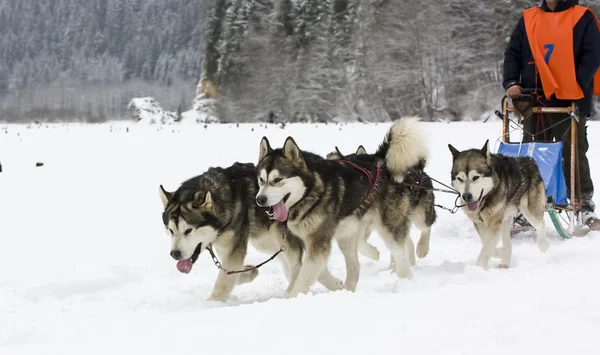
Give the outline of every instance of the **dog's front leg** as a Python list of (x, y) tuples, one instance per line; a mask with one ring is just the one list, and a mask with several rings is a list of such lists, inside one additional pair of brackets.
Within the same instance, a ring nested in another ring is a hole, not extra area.
[(342, 281), (333, 276), (330, 271), (326, 265), (321, 273), (318, 278), (318, 282), (321, 284), (330, 291), (338, 291), (344, 289), (344, 285)]
[(501, 268), (509, 268), (511, 263), (512, 251), (511, 235), (510, 234), (513, 223), (512, 217), (503, 222), (501, 233), (502, 241), (502, 248), (496, 248), (496, 255), (500, 257), (501, 261), (498, 267)]
[(306, 256), (301, 266), (300, 271), (292, 288), (288, 295), (289, 299), (295, 297), (300, 293), (307, 294), (311, 286), (317, 279), (327, 266), (327, 262), (331, 251), (331, 237), (325, 234), (310, 235), (306, 241)]
[(413, 279), (413, 274), (411, 268), (411, 263), (412, 259), (410, 253), (412, 253), (414, 258), (414, 243), (410, 240), (408, 218), (404, 223), (400, 224), (396, 223), (391, 223), (386, 226), (384, 225), (378, 227), (379, 233), (389, 249), (391, 254), (391, 258), (390, 263), (394, 263), (393, 269), (400, 279)]
[(378, 261), (380, 258), (380, 253), (378, 249), (374, 246), (367, 242), (371, 234), (371, 229), (369, 226), (360, 237), (358, 249), (360, 254), (374, 261)]
[[(210, 301), (226, 302), (229, 295), (238, 281), (239, 275), (241, 274), (235, 274), (229, 275), (224, 271), (220, 269), (211, 294), (207, 300)], [(247, 246), (240, 247), (229, 250), (218, 250), (222, 260), (220, 261), (223, 268), (229, 270), (239, 270), (243, 267)]]
[(489, 262), (494, 253), (499, 240), (502, 228), (502, 225), (497, 225), (493, 223), (487, 223), (484, 225), (477, 225), (477, 230), (482, 240), (482, 247), (479, 255), (477, 261), (476, 265), (483, 268), (485, 270), (487, 270), (489, 266)]
[(289, 283), (285, 293), (289, 293), (293, 287), (295, 283), (301, 268), (302, 262), (303, 252), (303, 248), (302, 243), (300, 239), (292, 235), (288, 235), (287, 240), (287, 246), (282, 254), (280, 259), (285, 271), (285, 275)]

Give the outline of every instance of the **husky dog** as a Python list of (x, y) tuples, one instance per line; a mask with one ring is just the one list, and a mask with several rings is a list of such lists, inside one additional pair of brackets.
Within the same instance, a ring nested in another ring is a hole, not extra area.
[(287, 138), (282, 148), (272, 149), (266, 136), (261, 140), (257, 170), (260, 189), (256, 197), (256, 204), (268, 209), (273, 219), (287, 222), (287, 228), (304, 241), (306, 254), (298, 276), (288, 296), (293, 298), (300, 293), (307, 293), (310, 287), (327, 266), (332, 240), (336, 239), (346, 261), (346, 275), (345, 288), (351, 291), (356, 289), (360, 268), (358, 257), (358, 242), (369, 225), (373, 225), (378, 231), (396, 261), (396, 274), (401, 278), (412, 278), (410, 267), (411, 241), (408, 235), (410, 228), (411, 201), (405, 185), (401, 183), (412, 167), (420, 164), (426, 159), (427, 153), (418, 117), (406, 117), (395, 122), (375, 155), (360, 155), (344, 162), (329, 160), (316, 154), (301, 150), (292, 137)]
[[(416, 250), (418, 258), (423, 258), (428, 254), (430, 242), (431, 228), (437, 217), (435, 209), (435, 199), (432, 181), (428, 174), (423, 170), (426, 162), (423, 158), (421, 163), (411, 168), (405, 178), (403, 183), (410, 187), (408, 190), (411, 202), (411, 213), (409, 217), (411, 221), (421, 231), (421, 235)], [(372, 233), (372, 226), (368, 226), (359, 242), (359, 253), (372, 260), (379, 260), (379, 251), (372, 245), (366, 242)], [(345, 155), (340, 152), (337, 147), (335, 152), (327, 154), (327, 159), (332, 160), (351, 160), (360, 155), (368, 155), (366, 150), (361, 144), (354, 154)], [(416, 262), (414, 255), (414, 251), (410, 251), (410, 264), (415, 266)], [(394, 269), (394, 258), (391, 254), (389, 269)]]
[[(222, 267), (227, 270), (239, 270), (243, 268), (249, 241), (258, 251), (273, 255), (283, 245), (283, 236), (286, 235), (285, 250), (278, 257), (282, 264), (290, 289), (299, 272), (303, 253), (302, 241), (287, 230), (283, 224), (272, 220), (256, 205), (255, 198), (258, 188), (254, 163), (236, 163), (227, 168), (213, 167), (202, 174), (186, 181), (174, 192), (167, 192), (161, 184), (159, 190), (164, 209), (162, 217), (166, 231), (171, 237), (171, 256), (178, 261), (177, 268), (181, 273), (189, 273), (200, 254), (207, 246), (212, 245), (219, 256)], [(225, 271), (220, 270), (211, 294), (208, 300), (225, 302), (234, 286), (252, 281), (259, 274), (256, 269), (249, 272), (228, 275)], [(324, 275), (319, 281), (331, 290), (340, 290), (344, 286), (325, 270)]]
[[(453, 157), (453, 164), (451, 174), (452, 185), (459, 193), (464, 204), (462, 208), (465, 213), (473, 222), (483, 244), (482, 248), (477, 260), (477, 265), (488, 270), (488, 263), (493, 255), (501, 260), (499, 267), (506, 268), (510, 266), (512, 253), (512, 248), (510, 232), (515, 214), (520, 211), (536, 230), (537, 234), (537, 244), (540, 251), (545, 252), (550, 246), (546, 235), (544, 215), (547, 198), (544, 183), (535, 160), (529, 157), (510, 157), (490, 153), (488, 147), (489, 139), (481, 149), (471, 149), (463, 151), (459, 151), (450, 144), (448, 145)], [(502, 242), (503, 248), (496, 248), (500, 238)]]

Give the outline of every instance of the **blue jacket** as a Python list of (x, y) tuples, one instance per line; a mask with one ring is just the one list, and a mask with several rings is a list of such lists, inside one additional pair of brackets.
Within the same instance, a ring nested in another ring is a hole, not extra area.
[[(574, 45), (574, 55), (577, 80), (585, 96), (576, 102), (580, 113), (591, 114), (592, 110), (593, 86), (594, 75), (600, 66), (600, 32), (593, 14), (588, 11), (582, 17), (573, 29)], [(523, 88), (537, 88), (541, 92), (542, 85), (539, 74), (536, 78), (535, 66), (529, 63), (533, 62), (533, 57), (527, 37), (523, 16), (521, 16), (510, 38), (509, 44), (504, 53), (503, 88), (507, 89), (511, 86), (518, 84)], [(549, 101), (542, 96), (539, 102), (545, 106), (569, 106), (571, 101), (556, 99), (554, 94)], [(555, 12), (564, 11), (578, 4), (578, 0), (566, 0), (558, 3)], [(544, 0), (541, 7), (543, 11), (551, 12)]]

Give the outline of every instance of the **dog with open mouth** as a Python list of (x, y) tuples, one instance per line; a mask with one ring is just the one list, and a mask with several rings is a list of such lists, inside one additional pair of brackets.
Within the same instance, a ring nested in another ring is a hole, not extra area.
[[(506, 268), (510, 266), (512, 255), (512, 248), (510, 231), (516, 214), (520, 210), (536, 230), (537, 236), (537, 244), (540, 251), (545, 252), (549, 246), (545, 228), (544, 214), (547, 200), (545, 188), (538, 166), (534, 159), (530, 157), (511, 157), (490, 153), (488, 146), (488, 140), (481, 149), (471, 149), (460, 151), (450, 144), (448, 146), (453, 158), (451, 174), (452, 187), (458, 192), (463, 203), (461, 207), (467, 216), (473, 223), (482, 241), (483, 245), (477, 260), (477, 265), (488, 270), (490, 258), (495, 257), (500, 259), (499, 267)], [(501, 239), (503, 247), (496, 247)]]
[(427, 154), (424, 136), (418, 117), (403, 117), (392, 124), (375, 154), (358, 155), (342, 160), (330, 160), (300, 148), (292, 137), (287, 138), (282, 148), (273, 149), (266, 136), (261, 140), (256, 175), (260, 189), (256, 196), (256, 204), (266, 209), (270, 218), (286, 223), (288, 229), (304, 241), (306, 255), (295, 283), (287, 297), (294, 297), (301, 293), (306, 294), (314, 282), (326, 271), (333, 240), (337, 242), (346, 262), (346, 277), (344, 288), (351, 291), (356, 291), (360, 270), (358, 255), (359, 242), (364, 236), (365, 231), (371, 226), (377, 230), (394, 257), (396, 274), (400, 278), (412, 279), (411, 261), (414, 257), (414, 246), (409, 235), (411, 223), (410, 217), (412, 203), (407, 185), (401, 183), (413, 166), (422, 166)]
[[(177, 269), (182, 273), (190, 273), (202, 252), (210, 247), (215, 250), (223, 269), (220, 269), (211, 294), (207, 300), (225, 302), (236, 284), (238, 285), (250, 282), (258, 276), (258, 269), (240, 273), (229, 274), (224, 270), (233, 271), (245, 270), (253, 266), (244, 264), (249, 242), (257, 251), (274, 256), (284, 245), (284, 250), (276, 257), (281, 262), (285, 276), (289, 283), (288, 290), (292, 287), (299, 272), (303, 254), (303, 245), (301, 240), (287, 229), (285, 225), (270, 218), (254, 201), (259, 189), (254, 164), (237, 162), (227, 168), (212, 167), (203, 173), (183, 182), (175, 192), (169, 192), (160, 185), (159, 192), (163, 207), (162, 219), (165, 229), (171, 240), (170, 256), (177, 261)], [(344, 286), (326, 271), (319, 281), (330, 290), (339, 290)]]

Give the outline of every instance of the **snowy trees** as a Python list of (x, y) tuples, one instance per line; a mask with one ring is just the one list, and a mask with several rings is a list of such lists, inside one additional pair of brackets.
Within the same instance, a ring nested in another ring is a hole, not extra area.
[(205, 18), (211, 5), (205, 0), (20, 0), (3, 2), (0, 7), (0, 120), (47, 119), (80, 119), (129, 118), (126, 105), (135, 96), (156, 96), (165, 108), (175, 111), (184, 98), (187, 108), (191, 105), (195, 85), (199, 78), (203, 51)]
[[(478, 116), (497, 105), (501, 91), (503, 50), (523, 8), (539, 3), (531, 0), (454, 0), (450, 1), (352, 0), (20, 0), (5, 2), (0, 11), (0, 120), (31, 118), (128, 117), (125, 106), (134, 97), (153, 96), (167, 111), (186, 110), (197, 104), (195, 88), (210, 88), (221, 122), (269, 120), (301, 121), (346, 120), (378, 121), (409, 114), (419, 114), (429, 119), (441, 118), (455, 120)], [(581, 1), (600, 15), (600, 0)]]
[[(503, 53), (507, 39), (523, 9), (536, 4), (526, 0), (509, 0), (489, 1), (469, 0), (437, 1), (433, 0), (407, 1), (375, 0), (370, 1), (348, 0), (239, 0), (228, 2), (229, 7), (218, 27), (222, 33), (216, 55), (222, 59), (215, 63), (218, 67), (221, 112), (226, 113), (229, 120), (266, 120), (274, 112), (279, 119), (291, 121), (346, 119), (367, 121), (382, 120), (408, 114), (418, 114), (430, 119), (440, 118), (458, 120), (468, 117), (475, 118), (495, 107), (502, 92), (501, 86)], [(585, 4), (600, 11), (600, 0)], [(252, 30), (257, 24), (261, 24), (261, 31)], [(263, 4), (261, 12), (257, 11), (257, 3)]]

